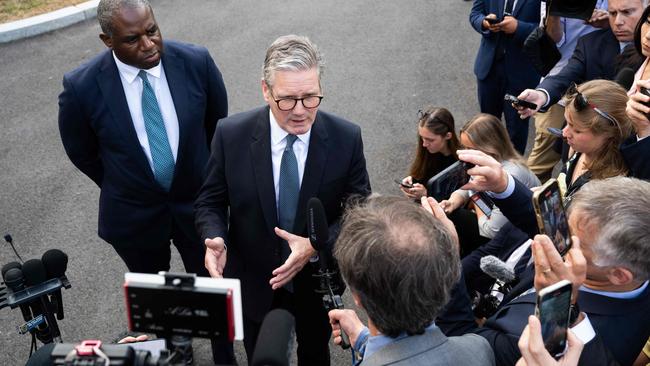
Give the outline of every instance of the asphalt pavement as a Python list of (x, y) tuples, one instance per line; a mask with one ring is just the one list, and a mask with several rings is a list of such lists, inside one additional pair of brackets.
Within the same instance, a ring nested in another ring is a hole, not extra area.
[[(447, 107), (456, 118), (457, 128), (478, 111), (472, 67), (480, 36), (470, 28), (467, 18), (472, 3), (456, 0), (373, 1), (369, 0), (302, 1), (298, 0), (260, 1), (159, 0), (152, 3), (163, 37), (203, 45), (209, 49), (224, 77), (228, 93), (230, 114), (246, 110), (263, 104), (260, 83), (261, 68), (266, 48), (279, 35), (294, 33), (308, 36), (322, 49), (326, 62), (323, 84), (325, 96), (321, 108), (358, 123), (362, 128), (369, 173), (374, 192), (399, 194), (393, 180), (406, 175), (416, 140), (416, 112), (428, 104)], [(24, 259), (39, 257), (49, 248), (60, 248), (70, 256), (67, 274), (73, 287), (63, 292), (66, 319), (59, 321), (64, 341), (77, 342), (86, 339), (99, 339), (110, 342), (127, 328), (122, 288), (125, 267), (111, 247), (97, 237), (97, 209), (99, 188), (71, 164), (64, 152), (57, 126), (57, 97), (61, 90), (62, 76), (104, 49), (96, 20), (91, 20), (40, 36), (0, 46), (0, 233), (11, 233), (20, 254)], [(15, 328), (22, 320), (19, 310), (0, 309), (0, 365), (24, 365), (29, 352), (29, 336), (18, 335)], [(199, 365), (209, 364), (210, 352), (206, 341), (195, 341), (195, 357)], [(349, 365), (349, 354), (332, 346), (333, 365)], [(16, 259), (9, 245), (0, 242), (0, 265)], [(240, 364), (246, 365), (242, 344), (235, 344)], [(174, 252), (173, 270), (183, 270), (178, 255)]]

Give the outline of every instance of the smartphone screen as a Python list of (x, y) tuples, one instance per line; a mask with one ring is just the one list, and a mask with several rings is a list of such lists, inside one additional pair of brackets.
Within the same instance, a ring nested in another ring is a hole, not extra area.
[(479, 209), (489, 218), (491, 217), (492, 211), (494, 204), (488, 196), (481, 194), (481, 192), (477, 192), (470, 197), (470, 198), (477, 208)]
[(467, 169), (471, 169), (472, 165), (461, 161), (457, 161), (430, 179), (427, 183), (428, 195), (433, 197), (439, 201), (447, 199), (453, 192), (469, 182), (470, 177), (467, 173)]
[(570, 314), (571, 292), (572, 286), (569, 281), (563, 280), (540, 291), (537, 298), (536, 314), (541, 323), (542, 335), (545, 347), (552, 356), (557, 358), (565, 352), (567, 341), (567, 333)]
[(547, 235), (553, 242), (560, 255), (564, 255), (571, 247), (571, 237), (565, 212), (557, 180), (550, 180), (538, 191), (533, 195), (533, 201), (537, 217), (538, 225), (541, 233)]

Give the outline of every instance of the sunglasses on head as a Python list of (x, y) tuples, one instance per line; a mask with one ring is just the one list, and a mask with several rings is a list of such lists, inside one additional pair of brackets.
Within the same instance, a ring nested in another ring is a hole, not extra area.
[(418, 118), (418, 121), (424, 121), (424, 120), (433, 122), (441, 124), (447, 127), (447, 130), (450, 132), (451, 128), (447, 123), (436, 116), (431, 116), (431, 113), (427, 112), (423, 112), (422, 110), (418, 110), (417, 114)]
[(567, 91), (567, 98), (573, 98), (573, 104), (575, 109), (579, 112), (587, 108), (590, 108), (602, 117), (608, 120), (612, 125), (617, 127), (622, 134), (620, 125), (614, 117), (598, 108), (597, 106), (589, 102), (585, 95), (580, 92), (576, 84), (572, 83)]

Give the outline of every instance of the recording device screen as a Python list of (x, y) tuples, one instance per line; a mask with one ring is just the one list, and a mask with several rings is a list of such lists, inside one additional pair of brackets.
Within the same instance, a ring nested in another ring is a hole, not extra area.
[(570, 305), (572, 284), (569, 281), (563, 280), (540, 291), (537, 298), (536, 315), (540, 320), (542, 331), (542, 337), (546, 348), (552, 356), (557, 357), (561, 356), (564, 352), (566, 348), (567, 331), (570, 314)]
[(239, 280), (195, 277), (193, 285), (175, 285), (171, 283), (166, 283), (164, 275), (160, 275), (133, 273), (126, 273), (124, 286), (129, 325), (129, 330), (160, 334), (174, 334), (205, 338), (217, 338), (230, 341), (243, 339), (243, 328), (240, 287)]
[(472, 169), (473, 165), (462, 161), (457, 161), (433, 177), (429, 179), (427, 183), (428, 195), (433, 197), (439, 201), (447, 199), (453, 192), (469, 182), (470, 177), (467, 173), (467, 169)]
[(557, 180), (550, 180), (538, 191), (533, 196), (533, 203), (536, 213), (540, 233), (547, 235), (553, 242), (556, 248), (562, 256), (571, 248), (571, 237), (569, 229), (568, 222), (564, 208)]

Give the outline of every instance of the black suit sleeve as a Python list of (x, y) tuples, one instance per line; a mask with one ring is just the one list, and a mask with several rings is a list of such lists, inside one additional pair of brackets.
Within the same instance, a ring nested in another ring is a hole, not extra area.
[(207, 96), (207, 105), (205, 117), (205, 126), (208, 145), (209, 145), (213, 137), (218, 119), (219, 120), (228, 116), (228, 105), (226, 88), (225, 87), (222, 76), (213, 59), (206, 50), (206, 72), (208, 85)]
[(545, 78), (538, 87), (538, 88), (546, 90), (549, 94), (548, 108), (559, 101), (564, 93), (572, 82), (579, 84), (585, 81), (586, 67), (585, 46), (584, 38), (580, 38), (578, 41), (573, 53), (567, 64), (562, 68), (558, 74)]
[(513, 193), (508, 197), (504, 199), (493, 199), (494, 203), (498, 206), (506, 218), (516, 227), (525, 233), (531, 238), (538, 234), (538, 229), (532, 201), (532, 191), (514, 177), (515, 188)]
[(212, 146), (210, 156), (206, 168), (206, 178), (195, 202), (195, 222), (197, 230), (202, 240), (209, 238), (222, 237), (226, 243), (228, 242), (227, 235), (228, 209), (229, 204), (228, 199), (228, 190), (227, 183), (224, 171), (224, 157), (222, 128), (218, 124), (212, 142)]
[(627, 166), (629, 170), (629, 175), (639, 179), (650, 180), (650, 162), (647, 157), (650, 156), (650, 136), (639, 141), (636, 140), (636, 135), (634, 135), (629, 138), (621, 145), (620, 150)]
[(59, 113), (58, 120), (60, 133), (65, 150), (72, 163), (82, 172), (95, 182), (100, 188), (102, 183), (104, 172), (103, 166), (99, 152), (99, 146), (97, 138), (80, 104), (72, 83), (64, 76), (63, 83), (64, 90), (59, 97)]

